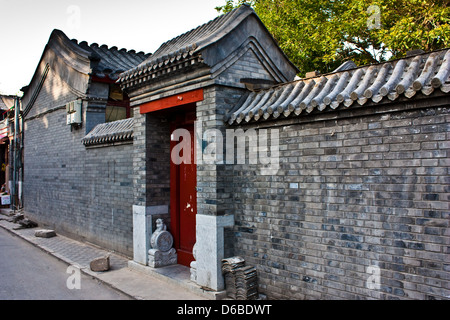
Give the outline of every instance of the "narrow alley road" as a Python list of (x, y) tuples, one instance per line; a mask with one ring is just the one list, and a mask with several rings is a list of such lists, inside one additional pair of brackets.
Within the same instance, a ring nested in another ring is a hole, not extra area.
[(52, 256), (44, 252), (18, 237), (9, 233), (0, 227), (0, 300), (125, 300), (129, 299), (127, 296), (78, 271)]

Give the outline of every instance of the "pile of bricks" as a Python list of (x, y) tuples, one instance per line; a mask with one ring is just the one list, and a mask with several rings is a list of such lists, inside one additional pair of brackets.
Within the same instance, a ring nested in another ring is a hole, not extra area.
[(252, 300), (258, 298), (257, 273), (255, 267), (249, 266), (245, 266), (245, 260), (240, 257), (233, 257), (222, 260), (222, 273), (224, 274), (226, 287), (227, 296), (235, 300)]

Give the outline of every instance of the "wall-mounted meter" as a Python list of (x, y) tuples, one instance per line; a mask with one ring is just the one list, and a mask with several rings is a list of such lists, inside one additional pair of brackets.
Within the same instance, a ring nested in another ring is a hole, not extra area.
[(82, 115), (81, 111), (82, 101), (80, 100), (75, 100), (77, 101), (73, 101), (66, 104), (67, 118), (67, 125), (80, 125), (82, 122)]

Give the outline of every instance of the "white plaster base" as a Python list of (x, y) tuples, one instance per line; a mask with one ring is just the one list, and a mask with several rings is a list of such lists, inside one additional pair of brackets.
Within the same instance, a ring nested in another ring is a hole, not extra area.
[(150, 248), (150, 239), (152, 232), (152, 221), (151, 216), (146, 214), (146, 210), (145, 206), (139, 206), (133, 205), (133, 260), (138, 263), (145, 265), (147, 265), (148, 261), (148, 251)]
[(225, 286), (224, 279), (221, 270), (221, 262), (224, 257), (224, 227), (232, 227), (234, 224), (234, 215), (220, 216), (215, 216), (196, 214), (196, 245), (195, 243), (196, 256), (195, 271), (197, 284), (217, 291), (223, 290)]

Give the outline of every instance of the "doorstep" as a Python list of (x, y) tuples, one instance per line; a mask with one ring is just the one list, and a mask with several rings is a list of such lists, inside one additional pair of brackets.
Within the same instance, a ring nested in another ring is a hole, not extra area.
[(154, 268), (147, 266), (141, 264), (131, 260), (128, 263), (128, 267), (133, 270), (141, 272), (155, 277), (161, 280), (176, 284), (185, 288), (207, 299), (214, 300), (222, 300), (227, 298), (226, 291), (219, 291), (209, 290), (202, 287), (190, 280), (190, 268), (179, 264), (163, 267), (158, 268)]

